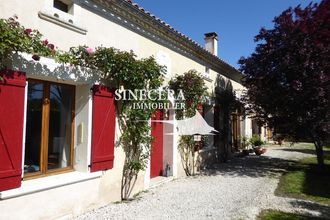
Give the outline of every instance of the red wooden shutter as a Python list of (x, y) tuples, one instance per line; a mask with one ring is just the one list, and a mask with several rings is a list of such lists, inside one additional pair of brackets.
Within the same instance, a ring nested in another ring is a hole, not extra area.
[[(151, 122), (151, 134), (154, 139), (152, 143), (151, 156), (151, 163), (150, 176), (151, 178), (164, 175), (163, 174), (163, 123), (161, 122)], [(153, 114), (152, 120), (163, 120), (163, 112), (159, 110), (157, 110), (154, 115)]]
[(115, 115), (116, 117), (114, 94), (107, 87), (101, 86), (94, 86), (93, 89), (94, 93), (93, 98), (93, 118), (92, 137), (91, 168), (91, 172), (110, 169), (113, 168), (114, 152), (115, 125)]
[(25, 73), (5, 70), (0, 73), (1, 78), (0, 83), (0, 191), (21, 187), (22, 163), (22, 144), (23, 134), (24, 112), (24, 102), (26, 81), (26, 77)]
[(197, 105), (197, 109), (202, 116), (204, 117), (203, 104), (202, 103), (198, 103)]

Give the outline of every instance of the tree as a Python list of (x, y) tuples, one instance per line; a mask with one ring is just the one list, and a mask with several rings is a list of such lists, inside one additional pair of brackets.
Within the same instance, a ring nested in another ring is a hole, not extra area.
[(308, 138), (314, 142), (316, 150), (318, 163), (321, 168), (324, 164), (323, 151), (323, 142), (329, 138), (330, 130), (330, 73), (329, 69), (330, 51), (330, 0), (324, 0), (319, 4), (309, 4), (305, 9), (299, 6), (285, 10), (282, 14), (274, 19), (274, 29), (268, 29), (262, 28), (259, 33), (255, 38), (255, 42), (259, 42), (254, 52), (248, 57), (239, 59), (240, 69), (245, 76), (244, 83), (248, 90), (245, 95), (244, 99), (260, 121), (274, 127), (276, 132), (283, 133), (294, 139)]

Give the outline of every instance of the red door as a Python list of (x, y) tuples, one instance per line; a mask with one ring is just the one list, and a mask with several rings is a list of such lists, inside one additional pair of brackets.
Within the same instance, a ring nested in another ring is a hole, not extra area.
[[(154, 139), (153, 139), (151, 151), (151, 167), (150, 176), (151, 178), (164, 175), (163, 174), (163, 123), (159, 122), (155, 122), (151, 121), (151, 134)], [(152, 120), (158, 120), (163, 120), (163, 114), (161, 111), (157, 111), (153, 117), (152, 116)]]

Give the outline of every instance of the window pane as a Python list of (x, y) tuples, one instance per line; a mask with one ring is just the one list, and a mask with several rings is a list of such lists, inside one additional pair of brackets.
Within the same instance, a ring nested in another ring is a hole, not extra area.
[(31, 173), (40, 171), (40, 160), (41, 138), (42, 111), (43, 97), (43, 90), (44, 88), (42, 83), (36, 82), (28, 82), (28, 91), (27, 110), (26, 129), (25, 152), (24, 169), (24, 173)]
[(67, 167), (71, 165), (71, 125), (72, 119), (71, 114), (73, 105), (74, 95), (74, 91), (72, 86), (66, 85), (50, 85), (50, 102), (49, 125), (48, 155), (48, 169), (54, 169)]
[(66, 4), (59, 0), (54, 0), (53, 4), (54, 8), (56, 8), (64, 12), (68, 13), (69, 9), (69, 8), (68, 4)]

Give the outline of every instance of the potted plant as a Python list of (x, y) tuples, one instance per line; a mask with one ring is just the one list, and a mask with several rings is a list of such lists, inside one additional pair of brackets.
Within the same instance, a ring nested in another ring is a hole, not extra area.
[(253, 147), (255, 154), (259, 156), (265, 153), (266, 152), (266, 148), (262, 148), (261, 146), (265, 144), (264, 141), (262, 141), (259, 135), (253, 135), (250, 139), (249, 141)]
[(280, 134), (276, 134), (274, 138), (275, 143), (281, 146), (283, 144), (284, 140), (284, 136)]
[(247, 148), (248, 146), (248, 138), (245, 136), (241, 136), (240, 139), (243, 149), (242, 154), (243, 152), (244, 157), (245, 156), (249, 155), (249, 149)]

